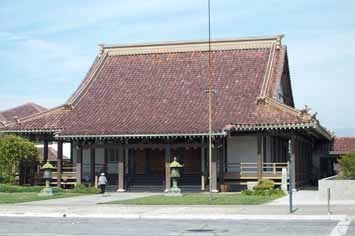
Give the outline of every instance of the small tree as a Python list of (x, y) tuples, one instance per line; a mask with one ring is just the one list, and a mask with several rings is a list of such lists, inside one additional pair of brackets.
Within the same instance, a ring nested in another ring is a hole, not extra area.
[(37, 149), (33, 143), (26, 139), (13, 135), (4, 135), (0, 137), (0, 176), (3, 176), (11, 182), (14, 180), (17, 168), (21, 162), (33, 161), (37, 160)]
[(341, 158), (339, 161), (339, 165), (340, 167), (339, 172), (339, 176), (344, 179), (355, 179), (355, 152), (354, 152), (341, 156)]

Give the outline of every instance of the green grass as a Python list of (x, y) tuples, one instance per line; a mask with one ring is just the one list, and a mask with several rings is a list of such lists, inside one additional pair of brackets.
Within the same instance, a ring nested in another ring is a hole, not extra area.
[(66, 190), (56, 187), (52, 188), (54, 195), (48, 197), (38, 196), (38, 194), (45, 186), (22, 186), (7, 184), (0, 184), (0, 204), (4, 204), (17, 203), (35, 201), (62, 198), (79, 196), (84, 195), (97, 193), (99, 191), (95, 188), (91, 187), (85, 187), (84, 185), (80, 185), (70, 190)]
[(83, 195), (83, 194), (78, 193), (64, 192), (60, 192), (54, 193), (54, 195), (53, 196), (45, 197), (40, 197), (37, 192), (20, 192), (8, 193), (0, 192), (0, 204), (4, 204), (19, 203), (24, 202), (37, 201), (44, 200), (61, 198), (72, 197)]
[(276, 199), (281, 196), (259, 196), (251, 195), (253, 196), (244, 195), (237, 193), (222, 193), (212, 194), (212, 198), (210, 198), (209, 194), (203, 193), (189, 193), (184, 195), (181, 197), (170, 197), (162, 195), (150, 196), (141, 198), (126, 200), (108, 202), (103, 204), (117, 204), (140, 205), (253, 205), (265, 203)]

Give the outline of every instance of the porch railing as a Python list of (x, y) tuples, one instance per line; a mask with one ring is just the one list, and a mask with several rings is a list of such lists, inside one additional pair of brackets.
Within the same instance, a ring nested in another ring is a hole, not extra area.
[[(74, 186), (76, 183), (76, 177), (77, 179), (76, 172), (76, 167), (71, 165), (67, 165), (62, 167), (62, 174), (61, 181), (61, 185)], [(55, 165), (54, 168), (52, 171), (52, 179), (50, 184), (53, 185), (57, 185), (57, 169)], [(37, 182), (43, 182), (43, 170), (38, 167), (37, 174)]]
[[(238, 173), (242, 175), (243, 174), (257, 174), (258, 172), (258, 166), (256, 162), (242, 162), (240, 163), (226, 163), (226, 172), (229, 173)], [(262, 173), (273, 174), (280, 174), (280, 176), (282, 172), (282, 168), (287, 168), (288, 170), (288, 163), (286, 162), (266, 162), (262, 163)]]

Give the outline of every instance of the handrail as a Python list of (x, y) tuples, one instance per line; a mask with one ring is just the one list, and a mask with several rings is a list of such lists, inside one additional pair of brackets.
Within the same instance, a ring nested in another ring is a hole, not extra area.
[[(237, 163), (226, 163), (226, 172), (236, 172), (242, 174), (257, 174), (258, 170), (258, 166), (257, 163), (253, 162), (241, 162)], [(262, 172), (264, 173), (281, 174), (282, 172), (282, 168), (288, 168), (288, 163), (286, 162), (266, 162), (262, 163)]]

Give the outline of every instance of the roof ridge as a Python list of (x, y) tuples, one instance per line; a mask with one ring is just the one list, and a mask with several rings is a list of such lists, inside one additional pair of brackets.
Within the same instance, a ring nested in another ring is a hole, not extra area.
[[(193, 44), (200, 44), (207, 43), (210, 41), (206, 40), (180, 40), (176, 41), (171, 41), (153, 42), (147, 43), (125, 44), (99, 44), (100, 47), (104, 49), (113, 48), (128, 48), (137, 47), (158, 46), (180, 45)], [(211, 40), (211, 44), (216, 43), (235, 42), (255, 42), (268, 40), (273, 41), (277, 40), (281, 40), (284, 36), (283, 34), (277, 34), (279, 35), (261, 36), (244, 37), (236, 38), (231, 38), (217, 39)]]
[(212, 51), (234, 50), (251, 49), (259, 49), (270, 48), (276, 42), (281, 41), (283, 35), (276, 35), (278, 36), (266, 37), (260, 37), (237, 39), (212, 40), (210, 45), (208, 41), (185, 41), (167, 42), (139, 44), (124, 45), (114, 44), (99, 44), (103, 51), (108, 51), (110, 56), (132, 55), (147, 54), (169, 53), (190, 52), (205, 52), (209, 51), (210, 46)]

